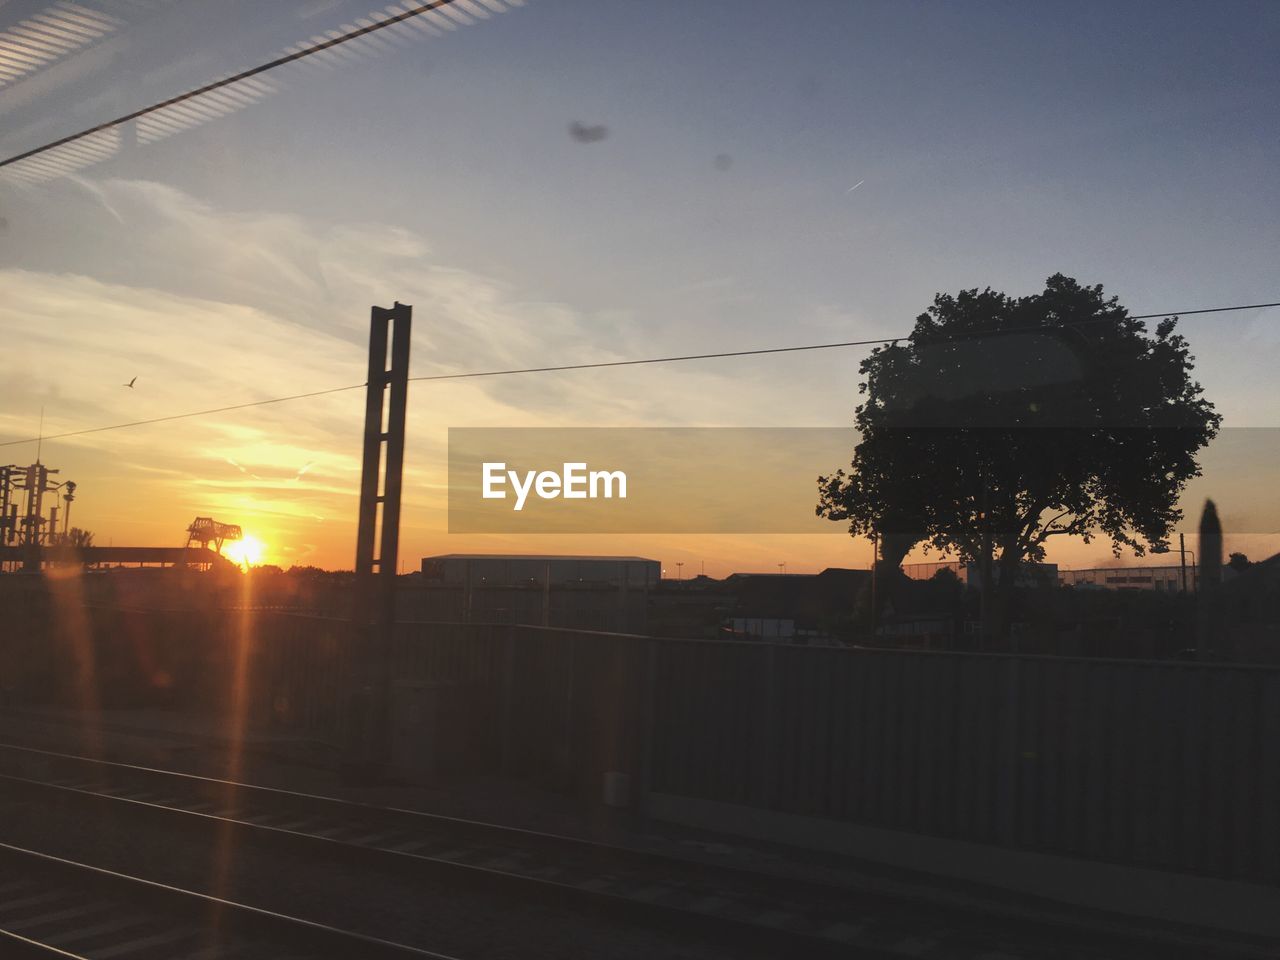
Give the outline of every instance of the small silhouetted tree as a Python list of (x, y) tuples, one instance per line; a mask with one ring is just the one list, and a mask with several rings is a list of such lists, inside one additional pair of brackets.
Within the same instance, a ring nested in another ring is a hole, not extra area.
[(1232, 552), (1229, 556), (1228, 565), (1231, 569), (1237, 572), (1241, 572), (1250, 566), (1250, 562), (1246, 554), (1239, 552)]
[(92, 532), (78, 527), (71, 527), (67, 532), (65, 536), (64, 542), (68, 545), (77, 549), (87, 548), (93, 546), (94, 535)]
[(1181, 512), (1176, 505), (1187, 482), (1201, 472), (1195, 454), (1216, 435), (1221, 419), (1191, 376), (1193, 360), (1172, 316), (1159, 321), (1152, 333), (1098, 286), (1084, 286), (1060, 274), (1049, 278), (1042, 293), (1017, 298), (989, 289), (938, 295), (905, 340), (873, 350), (860, 367), (862, 400), (854, 414), (860, 436), (849, 470), (819, 478), (818, 516), (848, 523), (851, 536), (881, 535), (885, 561), (896, 566), (918, 542), (984, 566), (995, 562), (995, 632), (1001, 632), (1021, 562), (1043, 559), (1046, 542), (1053, 536), (1108, 537), (1116, 554), (1124, 545), (1143, 555), (1147, 546), (1162, 545)]

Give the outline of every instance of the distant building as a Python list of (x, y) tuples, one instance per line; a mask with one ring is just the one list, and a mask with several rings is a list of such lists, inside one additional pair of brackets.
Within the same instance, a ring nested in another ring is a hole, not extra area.
[[(1060, 586), (1105, 589), (1136, 589), (1167, 593), (1182, 592), (1183, 572), (1179, 565), (1147, 566), (1123, 566), (1081, 569), (1061, 569), (1056, 563), (1025, 564), (1019, 579), (1019, 586), (1031, 586), (1038, 582), (1055, 583)], [(960, 582), (973, 587), (980, 587), (981, 579), (979, 565), (954, 561), (906, 564), (902, 567), (904, 574), (913, 579), (928, 580), (942, 570), (950, 570)], [(1197, 572), (1189, 563), (1185, 570), (1186, 590), (1193, 593), (1196, 584)], [(993, 564), (993, 570), (998, 576), (998, 564)]]
[(662, 577), (660, 561), (630, 556), (585, 556), (497, 554), (450, 554), (423, 558), (421, 568), (424, 579), (461, 584), (499, 586), (524, 586), (532, 583), (556, 585), (575, 583), (623, 585), (629, 588), (642, 589), (656, 585)]
[(766, 640), (777, 642), (810, 643), (830, 642), (837, 631), (848, 626), (860, 594), (868, 590), (870, 571), (829, 568), (817, 574), (735, 573), (721, 580), (703, 576), (681, 581), (664, 580), (660, 588), (650, 594), (650, 624), (656, 636), (715, 639)]
[(729, 638), (738, 639), (753, 639), (779, 641), (792, 641), (797, 635), (795, 620), (789, 619), (732, 617), (727, 621), (724, 635)]
[(1221, 590), (1223, 620), (1227, 641), (1224, 655), (1236, 661), (1275, 663), (1280, 662), (1280, 553), (1265, 560), (1253, 563), (1240, 572), (1224, 566), (1224, 580)]
[(898, 647), (923, 649), (938, 648), (946, 649), (953, 641), (957, 630), (970, 627), (970, 624), (958, 624), (955, 619), (931, 613), (911, 614), (900, 614), (886, 613), (882, 622), (876, 625), (875, 637), (881, 640), (892, 640)]
[[(1184, 584), (1184, 570), (1178, 565), (1132, 566), (1066, 570), (1058, 571), (1058, 581), (1060, 585), (1082, 588), (1145, 590), (1172, 594), (1182, 592)], [(1188, 592), (1195, 592), (1197, 571), (1189, 564), (1185, 570), (1185, 587)]]
[[(919, 580), (930, 580), (942, 570), (950, 571), (962, 583), (976, 588), (981, 586), (981, 568), (979, 564), (956, 561), (933, 562), (902, 564), (902, 571), (908, 578)], [(1059, 582), (1059, 570), (1057, 564), (1024, 562), (1020, 567), (1017, 582), (1019, 586), (1030, 587), (1047, 583), (1051, 585)], [(999, 563), (992, 562), (993, 582), (999, 582)]]
[(907, 577), (918, 580), (930, 580), (941, 571), (949, 571), (964, 583), (964, 571), (965, 565), (959, 561), (940, 561), (936, 562), (905, 563), (900, 567)]
[(734, 573), (723, 581), (723, 588), (729, 600), (721, 628), (721, 637), (771, 640), (780, 642), (819, 643), (833, 641), (833, 632), (850, 621), (859, 594), (869, 586), (870, 571), (828, 568), (817, 574)]
[(610, 632), (643, 633), (648, 629), (648, 596), (661, 580), (661, 562), (638, 557), (492, 554), (452, 554), (422, 558), (420, 586), (400, 592), (398, 608), (404, 618), (431, 621), (486, 623), (514, 623)]

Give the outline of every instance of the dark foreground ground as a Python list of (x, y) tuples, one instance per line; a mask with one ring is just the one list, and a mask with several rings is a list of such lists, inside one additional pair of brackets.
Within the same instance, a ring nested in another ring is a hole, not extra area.
[[(1237, 955), (1270, 956), (1265, 949), (1239, 951), (1198, 939), (1200, 951), (1167, 941), (1171, 931), (990, 889), (650, 822), (530, 784), (472, 778), (447, 780), (428, 786), (346, 782), (333, 767), (328, 747), (284, 738), (253, 739), (237, 754), (217, 733), (192, 720), (157, 711), (116, 711), (88, 730), (58, 714), (11, 710), (4, 716), (4, 741), (78, 753), (90, 748), (109, 759), (284, 788), (588, 838), (685, 857), (749, 867), (777, 875), (825, 880), (916, 901), (918, 921), (877, 932), (877, 940), (889, 955), (990, 960)], [(135, 816), (106, 824), (78, 820), (66, 810), (34, 807), (0, 794), (0, 840), (225, 897), (461, 957), (658, 957), (705, 958), (778, 955), (776, 948), (727, 948), (709, 939), (673, 934), (578, 910), (552, 908), (513, 897), (462, 891), (446, 883), (403, 885), (393, 877), (318, 868), (315, 863), (254, 849), (219, 850), (187, 833), (178, 833)], [(979, 935), (950, 928), (944, 918), (958, 905), (982, 917)], [(1026, 919), (1042, 921), (1028, 937)]]

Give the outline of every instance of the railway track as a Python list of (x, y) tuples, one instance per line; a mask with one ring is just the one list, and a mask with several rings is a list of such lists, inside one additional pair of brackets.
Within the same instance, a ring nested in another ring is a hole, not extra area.
[(404, 960), (411, 958), (450, 959), (444, 956), (238, 903), (5, 844), (0, 844), (0, 955), (9, 958), (65, 958), (75, 960), (303, 960), (309, 958)]
[[(413, 811), (378, 806), (0, 743), (0, 791), (42, 803), (75, 804), (95, 816), (133, 815), (166, 819), (185, 829), (213, 829), (237, 843), (270, 844), (342, 867), (395, 871), (408, 881), (430, 877), (623, 917), (654, 927), (690, 931), (722, 941), (784, 949), (789, 955), (880, 957), (925, 956), (970, 957), (1199, 957), (1211, 943), (1157, 943), (1119, 931), (1110, 936), (1112, 953), (1092, 952), (1098, 933), (1015, 916), (998, 918), (994, 939), (992, 918), (963, 908), (921, 903), (904, 898), (602, 844), (596, 842)], [(1051, 946), (1024, 953), (1016, 943), (1045, 944)]]
[[(243, 843), (273, 844), (355, 868), (369, 867), (400, 872), (408, 879), (430, 875), (472, 885), (639, 920), (650, 926), (697, 931), (759, 944), (761, 940), (846, 956), (855, 944), (864, 956), (880, 955), (879, 931), (848, 921), (851, 894), (827, 886), (796, 881), (788, 897), (779, 895), (779, 881), (753, 872), (611, 846), (580, 839), (209, 778), (0, 743), (0, 790), (42, 803), (78, 804), (102, 816), (125, 811), (168, 819), (184, 827), (217, 829)], [(888, 931), (881, 913), (875, 924)]]

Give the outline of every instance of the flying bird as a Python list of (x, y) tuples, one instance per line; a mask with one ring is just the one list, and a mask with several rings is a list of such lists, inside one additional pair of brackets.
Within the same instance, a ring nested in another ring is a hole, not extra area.
[(135, 375), (129, 382), (122, 385), (128, 388), (133, 388), (136, 382), (137, 377)]

